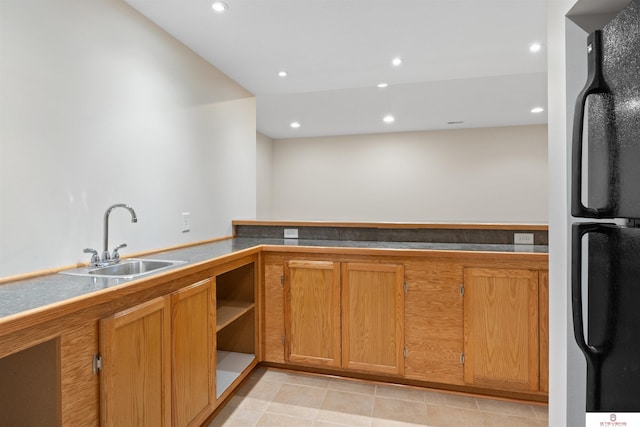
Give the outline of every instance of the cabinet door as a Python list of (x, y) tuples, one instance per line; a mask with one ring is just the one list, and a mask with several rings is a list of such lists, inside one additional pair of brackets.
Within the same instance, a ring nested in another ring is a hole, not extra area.
[(103, 368), (101, 372), (101, 426), (171, 426), (170, 349), (170, 333), (169, 300), (168, 296), (154, 299), (100, 321), (100, 346), (103, 362)]
[(407, 284), (407, 292), (405, 296), (405, 344), (407, 351), (405, 366), (405, 378), (447, 384), (463, 385), (463, 365), (460, 360), (460, 356), (463, 352), (463, 298), (460, 292), (460, 288), (463, 281), (463, 268), (458, 260), (445, 258), (429, 258), (415, 257), (405, 261), (405, 280)]
[(529, 270), (469, 268), (465, 269), (464, 282), (464, 346), (465, 350), (464, 379), (466, 383), (500, 389), (524, 391), (537, 391), (539, 383), (538, 323), (538, 272)]
[(172, 367), (173, 425), (177, 427), (202, 424), (213, 410), (215, 399), (215, 323), (215, 292), (212, 280), (207, 279), (175, 292), (171, 295), (172, 327)]
[(342, 267), (342, 356), (344, 368), (370, 372), (402, 375), (404, 371), (404, 317), (403, 266), (388, 264), (345, 263)]
[(323, 366), (340, 367), (341, 363), (340, 350), (340, 264), (335, 262), (291, 260), (285, 263), (285, 360), (289, 362)]

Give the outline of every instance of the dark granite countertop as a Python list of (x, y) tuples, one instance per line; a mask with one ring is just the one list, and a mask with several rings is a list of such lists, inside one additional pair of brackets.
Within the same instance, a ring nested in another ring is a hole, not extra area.
[[(460, 243), (389, 242), (363, 241), (322, 240), (251, 238), (235, 238), (211, 243), (158, 253), (140, 258), (164, 260), (177, 260), (186, 261), (188, 265), (218, 258), (261, 245), (284, 246), (345, 248), (401, 250), (473, 251), (520, 253), (548, 253), (548, 247), (540, 245), (478, 244)], [(53, 274), (7, 283), (0, 286), (0, 324), (2, 318), (79, 297), (153, 275), (152, 273), (131, 279), (115, 279), (99, 277), (74, 276), (59, 274)], [(183, 264), (173, 267), (174, 269), (186, 266)]]

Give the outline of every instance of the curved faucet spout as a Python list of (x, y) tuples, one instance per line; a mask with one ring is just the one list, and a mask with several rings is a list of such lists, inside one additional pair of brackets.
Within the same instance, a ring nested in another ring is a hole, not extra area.
[(131, 215), (131, 223), (137, 223), (137, 217), (134, 209), (126, 204), (114, 204), (107, 209), (104, 216), (104, 242), (103, 261), (107, 261), (111, 258), (109, 253), (108, 246), (109, 219), (110, 214), (114, 209), (119, 207), (127, 209)]

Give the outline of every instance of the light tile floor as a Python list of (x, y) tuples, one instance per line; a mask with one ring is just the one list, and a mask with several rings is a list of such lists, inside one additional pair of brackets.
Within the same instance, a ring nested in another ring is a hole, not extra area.
[(443, 427), (503, 427), (547, 427), (547, 406), (520, 403), (440, 392), (406, 386), (386, 385), (346, 379), (283, 371), (272, 369), (258, 368), (209, 425), (209, 427), (361, 427), (413, 427), (420, 426)]

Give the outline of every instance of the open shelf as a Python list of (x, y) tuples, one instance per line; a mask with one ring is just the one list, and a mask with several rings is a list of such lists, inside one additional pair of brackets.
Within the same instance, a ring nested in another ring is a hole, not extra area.
[(18, 352), (0, 359), (0, 422), (1, 426), (32, 426), (53, 427), (58, 426), (59, 410), (59, 361), (60, 357), (58, 339), (53, 339)]
[(256, 305), (252, 302), (233, 300), (218, 300), (216, 310), (216, 332), (227, 326), (240, 317), (251, 310)]
[(255, 263), (251, 262), (216, 276), (215, 280), (216, 288), (216, 397), (220, 398), (225, 392), (247, 369), (256, 359), (256, 344)]
[(233, 352), (218, 350), (216, 353), (217, 360), (216, 379), (216, 398), (220, 397), (224, 392), (255, 359), (255, 355), (253, 354)]

